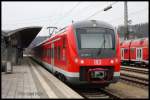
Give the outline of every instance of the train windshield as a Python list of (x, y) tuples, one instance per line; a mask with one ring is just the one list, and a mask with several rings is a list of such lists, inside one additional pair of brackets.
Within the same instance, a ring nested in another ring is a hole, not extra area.
[[(89, 52), (88, 54), (90, 55), (91, 54), (95, 54), (100, 55), (100, 53), (107, 51), (111, 51), (110, 52), (113, 50), (114, 52), (115, 46), (115, 36), (114, 31), (110, 29), (100, 28), (78, 28), (77, 30), (76, 28), (77, 42), (79, 51), (81, 54), (82, 55), (84, 54), (82, 53)], [(104, 50), (105, 48), (105, 51)]]

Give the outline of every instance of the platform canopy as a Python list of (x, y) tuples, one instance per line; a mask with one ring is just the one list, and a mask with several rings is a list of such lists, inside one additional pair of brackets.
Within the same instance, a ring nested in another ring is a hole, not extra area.
[(32, 41), (40, 31), (42, 28), (43, 27), (38, 26), (34, 26), (32, 27), (27, 27), (21, 28), (14, 30), (10, 31), (6, 31), (2, 32), (2, 35), (6, 38), (4, 39), (12, 45), (19, 48), (27, 48)]

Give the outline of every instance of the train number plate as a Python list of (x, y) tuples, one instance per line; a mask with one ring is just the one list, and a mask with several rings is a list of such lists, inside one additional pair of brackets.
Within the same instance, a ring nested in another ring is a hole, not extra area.
[(91, 77), (94, 78), (100, 78), (100, 79), (104, 78), (105, 74), (105, 72), (103, 71), (93, 71), (95, 72), (91, 73)]

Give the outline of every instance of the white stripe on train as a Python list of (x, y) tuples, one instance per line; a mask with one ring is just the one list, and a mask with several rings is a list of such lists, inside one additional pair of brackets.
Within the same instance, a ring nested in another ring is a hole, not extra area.
[[(52, 72), (58, 71), (59, 72), (65, 75), (65, 76), (67, 76), (67, 77), (79, 77), (79, 72), (68, 72), (55, 66), (53, 67), (52, 66), (51, 64), (48, 64), (47, 62), (41, 61), (40, 60), (34, 58), (36, 60), (43, 63), (47, 68), (50, 69)], [(114, 72), (114, 75), (113, 76), (120, 76), (120, 72)], [(53, 68), (53, 69), (52, 69)], [(53, 71), (52, 70), (53, 70)]]

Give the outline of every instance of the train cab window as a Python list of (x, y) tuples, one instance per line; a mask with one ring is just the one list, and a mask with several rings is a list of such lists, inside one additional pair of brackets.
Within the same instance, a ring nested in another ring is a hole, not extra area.
[(109, 48), (113, 47), (112, 44), (112, 35), (110, 34), (106, 34), (104, 35), (105, 37), (105, 46), (104, 44), (105, 48)]
[(79, 49), (94, 49), (92, 48), (98, 49), (102, 48), (113, 49), (115, 44), (114, 41), (114, 31), (110, 29), (100, 28), (79, 28), (76, 30), (77, 36)]
[(115, 47), (115, 34), (114, 30), (106, 28), (98, 27), (83, 27), (79, 28), (76, 28), (76, 35), (77, 43), (79, 54), (81, 57), (96, 58), (101, 58), (114, 57), (115, 55), (116, 48)]

